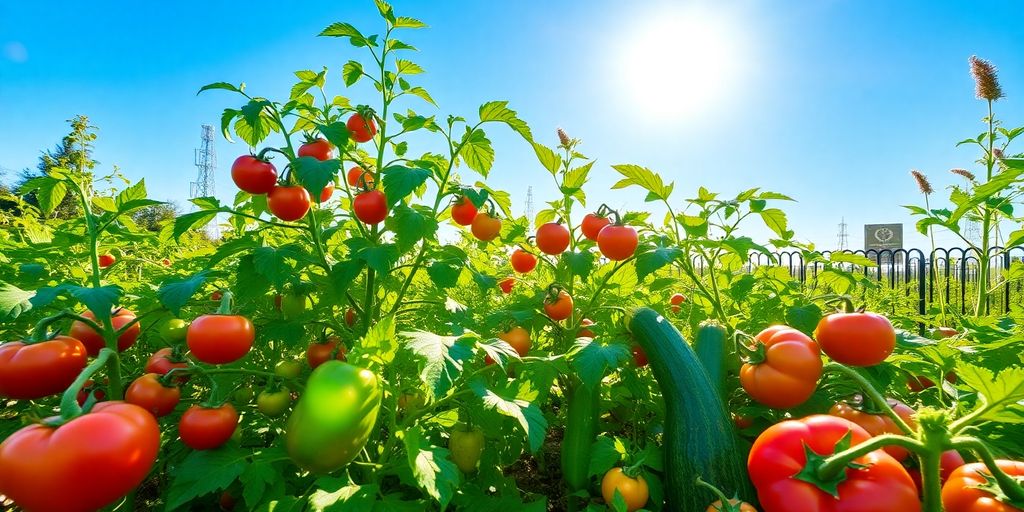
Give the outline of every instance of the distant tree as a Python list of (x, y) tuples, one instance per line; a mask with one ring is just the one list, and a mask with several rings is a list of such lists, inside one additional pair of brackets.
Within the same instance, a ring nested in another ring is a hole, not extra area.
[(176, 204), (172, 203), (163, 203), (146, 207), (138, 210), (131, 214), (132, 219), (139, 227), (152, 232), (159, 232), (168, 222), (172, 222), (179, 212)]
[[(14, 191), (26, 182), (36, 177), (44, 175), (54, 168), (65, 168), (72, 172), (84, 175), (91, 174), (98, 162), (92, 159), (92, 155), (97, 127), (90, 125), (88, 117), (83, 115), (78, 115), (68, 121), (72, 129), (53, 150), (43, 150), (35, 171), (26, 169), (21, 172), (19, 181), (15, 184)], [(75, 199), (73, 194), (68, 194), (54, 210), (50, 217), (64, 219), (79, 216), (81, 212), (81, 207)], [(33, 192), (23, 198), (25, 202), (34, 205), (38, 204)]]

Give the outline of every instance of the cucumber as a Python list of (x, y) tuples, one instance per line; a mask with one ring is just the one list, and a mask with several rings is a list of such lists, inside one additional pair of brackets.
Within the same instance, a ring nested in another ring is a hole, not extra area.
[(728, 352), (725, 345), (727, 336), (726, 329), (719, 323), (715, 321), (706, 321), (700, 325), (695, 335), (693, 347), (697, 357), (707, 373), (714, 388), (723, 400), (727, 400), (726, 389), (726, 378), (727, 374), (726, 359)]
[(652, 372), (661, 389), (666, 411), (663, 444), (666, 481), (665, 485), (666, 509), (678, 512), (703, 512), (716, 498), (711, 492), (694, 484), (698, 476), (720, 488), (728, 495), (753, 496), (754, 492), (746, 472), (744, 455), (738, 446), (725, 404), (697, 356), (675, 328), (657, 312), (649, 308), (640, 308), (631, 312), (628, 318), (628, 328), (647, 355)]
[(564, 481), (572, 492), (587, 488), (589, 481), (590, 454), (597, 435), (600, 399), (600, 386), (585, 386), (577, 381), (567, 394), (567, 419), (561, 448), (561, 463)]

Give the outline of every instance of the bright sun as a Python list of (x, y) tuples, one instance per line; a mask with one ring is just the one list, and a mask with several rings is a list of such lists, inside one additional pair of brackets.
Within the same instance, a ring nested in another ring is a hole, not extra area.
[(616, 71), (623, 80), (627, 101), (648, 116), (654, 116), (664, 119), (690, 118), (715, 106), (737, 85), (742, 67), (741, 59), (742, 35), (723, 15), (693, 8), (691, 9), (656, 13), (647, 16), (625, 33), (626, 43), (620, 47)]

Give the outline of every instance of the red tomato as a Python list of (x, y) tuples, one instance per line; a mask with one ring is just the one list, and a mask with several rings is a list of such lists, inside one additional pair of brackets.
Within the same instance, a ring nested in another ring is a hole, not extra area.
[(353, 209), (355, 214), (358, 219), (367, 224), (377, 224), (386, 219), (388, 212), (386, 197), (382, 191), (378, 190), (369, 190), (356, 195), (353, 202)]
[[(992, 485), (990, 481), (992, 477), (991, 473), (983, 463), (973, 463), (960, 466), (949, 477), (942, 489), (942, 502), (945, 512), (1019, 512), (1021, 509), (1010, 504), (997, 500), (994, 494), (985, 486)], [(1024, 462), (1005, 460), (997, 460), (996, 465), (1004, 472), (1019, 483), (1024, 475)]]
[(210, 300), (216, 302), (218, 302), (222, 300), (223, 295), (221, 291), (219, 290), (215, 290), (217, 291), (212, 292), (210, 296)]
[(471, 225), (478, 212), (477, 208), (467, 196), (461, 196), (451, 208), (451, 217), (456, 223), (462, 226)]
[(834, 453), (838, 442), (845, 436), (851, 435), (852, 446), (865, 442), (871, 437), (865, 430), (848, 420), (826, 415), (816, 415), (797, 420), (784, 421), (768, 428), (755, 441), (748, 456), (748, 470), (764, 512), (882, 512), (887, 511), (918, 512), (922, 509), (913, 482), (903, 467), (894, 459), (879, 449), (855, 460), (857, 467), (845, 469), (845, 479), (838, 484), (838, 499), (813, 484), (794, 478), (805, 467), (807, 460), (805, 448), (823, 456)]
[(351, 135), (352, 139), (359, 143), (363, 143), (369, 141), (375, 136), (377, 130), (373, 117), (365, 118), (360, 113), (355, 113), (347, 120), (346, 125)]
[(932, 332), (932, 337), (937, 339), (941, 339), (953, 337), (959, 334), (957, 330), (953, 328), (947, 327), (936, 327)]
[(268, 161), (260, 160), (251, 155), (242, 155), (235, 160), (231, 168), (231, 177), (238, 188), (251, 194), (266, 194), (276, 187), (277, 180), (277, 172), (273, 164)]
[(87, 362), (87, 349), (78, 339), (66, 336), (58, 336), (50, 340), (29, 344), (19, 341), (0, 344), (0, 396), (15, 399), (35, 399), (63, 392), (70, 386), (85, 367)]
[(160, 431), (154, 416), (135, 405), (115, 401), (97, 404), (92, 411), (55, 428), (40, 424), (34, 424), (22, 428), (0, 443), (0, 493), (26, 511), (93, 512), (113, 503), (138, 486), (150, 472), (160, 448)]
[(198, 405), (193, 405), (184, 412), (179, 422), (179, 434), (183, 443), (196, 450), (216, 449), (226, 443), (231, 437), (237, 427), (239, 416), (234, 407), (229, 402), (217, 407), (205, 407)]
[(671, 305), (677, 306), (681, 304), (685, 301), (685, 296), (680, 293), (676, 293), (671, 296), (670, 301)]
[(754, 424), (753, 419), (748, 416), (739, 414), (732, 414), (732, 419), (736, 427), (741, 430), (751, 427)]
[(169, 259), (165, 258), (161, 260), (161, 264), (166, 267), (172, 266), (171, 265), (171, 261)]
[(98, 256), (98, 263), (100, 268), (106, 268), (112, 266), (116, 262), (116, 258), (110, 254), (102, 254)]
[(743, 365), (740, 371), (740, 379), (742, 387), (755, 401), (774, 408), (790, 408), (804, 403), (814, 392), (822, 372), (822, 364), (818, 347), (814, 341), (796, 329), (781, 325), (767, 328), (756, 336), (758, 356)]
[(573, 309), (573, 298), (564, 290), (559, 290), (555, 297), (549, 297), (545, 300), (544, 307), (546, 313), (552, 320), (559, 321), (567, 319), (572, 315)]
[(515, 279), (511, 277), (501, 279), (498, 283), (499, 288), (501, 289), (503, 293), (507, 294), (511, 293), (512, 290), (515, 283)]
[(537, 258), (528, 252), (521, 249), (517, 249), (511, 254), (510, 261), (513, 270), (519, 273), (528, 273), (536, 267), (537, 263)]
[(333, 158), (333, 145), (323, 138), (318, 138), (314, 140), (301, 145), (298, 151), (298, 156), (300, 157), (307, 156), (315, 158), (318, 160), (323, 161), (328, 160)]
[[(849, 420), (864, 428), (872, 436), (878, 436), (884, 434), (895, 434), (899, 435), (903, 433), (893, 420), (883, 413), (870, 413), (864, 412), (844, 402), (838, 402), (829, 410), (829, 414)], [(893, 399), (888, 399), (889, 406), (913, 429), (917, 429), (914, 419), (915, 412), (908, 405)], [(884, 451), (897, 460), (902, 461), (910, 455), (906, 449), (898, 446), (885, 446)]]
[(188, 329), (186, 340), (188, 346), (192, 354), (197, 360), (210, 364), (221, 364), (233, 362), (246, 355), (251, 348), (255, 339), (255, 331), (252, 323), (248, 318), (238, 315), (225, 315), (212, 314), (201, 316), (192, 321)]
[(606, 217), (592, 213), (586, 215), (583, 219), (581, 225), (581, 230), (585, 237), (597, 242), (600, 231), (606, 226), (610, 224), (610, 220)]
[[(102, 348), (106, 346), (102, 335), (84, 323), (76, 320), (72, 324), (69, 332), (70, 336), (82, 342), (90, 356), (96, 356)], [(117, 343), (119, 352), (126, 350), (136, 342), (141, 330), (140, 325), (136, 322), (118, 337)], [(119, 330), (126, 325), (135, 320), (134, 312), (120, 307), (112, 312), (112, 325), (115, 330)], [(96, 318), (92, 312), (87, 310), (79, 315), (95, 322)]]
[(618, 224), (605, 226), (600, 232), (597, 240), (599, 249), (604, 256), (613, 261), (621, 261), (633, 256), (638, 245), (638, 236), (634, 228)]
[(180, 389), (175, 386), (165, 386), (159, 380), (159, 375), (155, 373), (146, 373), (131, 383), (125, 392), (125, 401), (136, 405), (148, 411), (158, 418), (171, 413), (180, 401)]
[(833, 313), (822, 318), (815, 331), (815, 338), (824, 353), (837, 362), (853, 366), (872, 366), (883, 362), (893, 351), (896, 341), (896, 336), (893, 326), (886, 317), (877, 314), (866, 312), (855, 312), (853, 313)]
[(492, 216), (489, 212), (480, 212), (475, 217), (471, 226), (471, 231), (478, 240), (485, 241), (490, 241), (497, 237), (500, 232), (502, 223), (500, 218)]
[[(76, 400), (80, 406), (83, 406), (91, 394), (95, 397), (96, 402), (103, 401), (105, 398), (105, 390), (97, 385), (91, 378), (85, 381), (83, 386), (76, 395)], [(104, 378), (104, 385), (108, 384), (109, 380), (108, 378)]]
[[(920, 392), (924, 390), (935, 386), (935, 383), (929, 378), (922, 376), (912, 376), (908, 378), (907, 384), (909, 389), (914, 392)], [(947, 372), (945, 376), (945, 381), (955, 384), (957, 381), (957, 375), (953, 372)]]
[(285, 221), (295, 221), (304, 217), (310, 208), (311, 197), (308, 191), (302, 186), (295, 185), (293, 186), (281, 186), (275, 187), (267, 194), (267, 201), (269, 210), (278, 218)]
[[(154, 373), (160, 375), (164, 375), (176, 368), (188, 368), (188, 363), (184, 359), (180, 360), (174, 357), (172, 348), (166, 347), (158, 350), (149, 358), (144, 368), (145, 373)], [(182, 383), (188, 381), (188, 375), (177, 371), (175, 381)]]
[(587, 318), (583, 318), (580, 323), (580, 328), (577, 333), (577, 337), (595, 338), (595, 334), (588, 327), (595, 325), (593, 321)]
[(314, 342), (309, 345), (307, 349), (306, 358), (311, 369), (315, 369), (325, 362), (332, 359), (332, 353), (334, 359), (346, 361), (346, 348), (339, 337), (335, 336), (331, 336), (325, 341), (321, 343)]
[(351, 327), (355, 325), (356, 321), (357, 314), (355, 308), (348, 308), (345, 313), (345, 321), (347, 326)]
[(506, 342), (514, 348), (520, 357), (526, 356), (532, 346), (532, 342), (528, 331), (522, 327), (516, 326), (505, 332), (499, 334), (498, 338)]
[(543, 252), (550, 255), (558, 255), (565, 251), (570, 242), (570, 234), (568, 229), (564, 226), (555, 222), (549, 222), (539, 227), (536, 232), (536, 246)]
[(228, 491), (223, 491), (220, 496), (218, 503), (221, 509), (226, 511), (233, 510), (238, 500)]
[(648, 362), (647, 355), (639, 345), (632, 345), (632, 353), (634, 361), (637, 367), (642, 367), (647, 366)]
[(347, 182), (351, 187), (372, 188), (375, 182), (372, 174), (368, 172), (363, 171), (361, 167), (356, 166), (351, 168), (350, 168), (347, 174)]
[(332, 196), (335, 188), (333, 182), (329, 182), (322, 190), (319, 197), (319, 202), (323, 203), (329, 200)]

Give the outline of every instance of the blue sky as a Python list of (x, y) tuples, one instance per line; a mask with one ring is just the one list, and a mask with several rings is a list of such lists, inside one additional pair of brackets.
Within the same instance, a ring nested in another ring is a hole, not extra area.
[[(851, 246), (861, 245), (863, 223), (904, 222), (913, 230), (900, 205), (920, 201), (908, 170), (921, 168), (940, 190), (955, 181), (947, 169), (972, 166), (977, 153), (954, 143), (981, 131), (985, 104), (975, 99), (966, 61), (973, 53), (995, 62), (1007, 97), (996, 108), (1008, 127), (1024, 124), (1024, 28), (1024, 4), (1010, 0), (961, 2), (859, 0), (800, 2), (615, 2), (600, 0), (553, 2), (394, 1), (396, 13), (420, 18), (431, 26), (401, 37), (421, 50), (413, 58), (428, 70), (415, 81), (430, 91), (441, 109), (413, 103), (418, 112), (474, 116), (481, 102), (506, 99), (542, 140), (553, 145), (556, 126), (584, 140), (583, 152), (598, 160), (589, 189), (592, 204), (644, 209), (641, 193), (608, 190), (617, 177), (610, 164), (639, 163), (676, 182), (677, 199), (692, 195), (700, 185), (729, 193), (756, 185), (789, 194), (799, 202), (784, 206), (799, 237), (831, 249), (842, 217), (850, 224)], [(81, 112), (100, 127), (96, 156), (105, 170), (116, 164), (129, 178), (146, 178), (152, 196), (185, 204), (201, 123), (217, 124), (222, 108), (239, 106), (237, 98), (222, 92), (195, 94), (200, 85), (215, 81), (246, 82), (251, 93), (285, 98), (296, 70), (330, 67), (333, 90), (364, 104), (372, 101), (365, 89), (343, 92), (339, 72), (345, 60), (362, 55), (343, 41), (314, 36), (332, 21), (349, 21), (369, 33), (381, 25), (371, 1), (307, 1), (294, 10), (279, 2), (247, 2), (244, 11), (231, 2), (143, 2), (126, 9), (105, 3), (55, 2), (41, 15), (37, 5), (17, 1), (0, 3), (0, 168), (10, 173), (35, 165), (40, 150), (55, 145), (67, 129), (65, 120)], [(490, 182), (511, 192), (520, 211), (530, 182), (538, 201), (554, 198), (550, 180), (526, 145), (507, 130), (490, 129), (498, 156)], [(247, 148), (218, 139), (218, 195), (227, 199), (235, 193), (227, 171), (232, 159)], [(689, 57), (706, 42), (699, 53), (728, 59), (728, 77)], [(717, 39), (692, 41), (690, 26), (724, 27)], [(693, 17), (677, 30), (663, 20)], [(764, 240), (767, 231), (755, 224), (749, 233)], [(675, 109), (688, 91), (690, 109)], [(637, 83), (657, 84), (656, 91), (638, 89)], [(909, 245), (923, 245), (924, 239), (910, 235)], [(438, 146), (420, 146), (413, 151), (437, 150)]]

